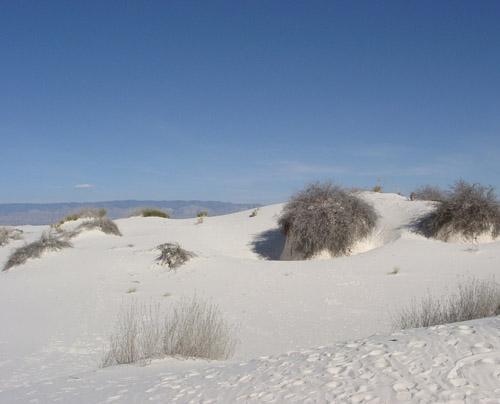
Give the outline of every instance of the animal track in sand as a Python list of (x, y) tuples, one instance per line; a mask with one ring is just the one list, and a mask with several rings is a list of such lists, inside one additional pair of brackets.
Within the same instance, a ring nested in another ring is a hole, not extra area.
[(412, 348), (422, 348), (427, 345), (424, 341), (412, 341), (406, 345), (409, 347)]

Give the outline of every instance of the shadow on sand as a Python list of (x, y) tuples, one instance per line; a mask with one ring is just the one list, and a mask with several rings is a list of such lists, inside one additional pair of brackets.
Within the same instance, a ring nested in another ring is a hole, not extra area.
[(285, 245), (286, 237), (282, 235), (279, 229), (272, 229), (257, 234), (251, 243), (252, 251), (259, 255), (261, 258), (269, 260), (279, 260)]

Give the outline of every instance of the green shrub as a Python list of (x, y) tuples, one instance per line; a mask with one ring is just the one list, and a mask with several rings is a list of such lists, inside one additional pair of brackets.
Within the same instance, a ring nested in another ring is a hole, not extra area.
[(475, 241), (479, 235), (490, 234), (494, 239), (500, 235), (500, 202), (494, 193), (494, 188), (490, 186), (489, 187), (476, 183), (470, 184), (462, 180), (456, 182), (446, 199), (439, 204), (434, 212), (427, 217), (423, 219), (424, 225), (430, 235), (438, 239), (446, 241), (455, 236), (461, 236), (470, 241)]
[(145, 217), (153, 217), (170, 218), (170, 215), (167, 213), (160, 210), (151, 208), (152, 209), (144, 209), (142, 213), (142, 216)]
[(383, 192), (383, 187), (380, 185), (381, 179), (382, 178), (378, 177), (377, 182), (377, 184), (373, 187), (372, 192), (380, 193)]
[(208, 211), (201, 211), (197, 214), (198, 220), (198, 222), (196, 223), (200, 224), (204, 222), (204, 218), (207, 217), (208, 217), (209, 214)]
[(356, 242), (366, 237), (374, 227), (377, 220), (377, 216), (372, 206), (367, 203), (357, 196), (329, 183), (317, 183), (310, 184), (306, 189), (296, 193), (284, 207), (282, 212), (278, 219), (278, 224), (281, 232), (290, 240), (292, 253), (307, 259), (322, 251), (327, 250), (333, 256), (347, 255)]
[(129, 217), (141, 216), (144, 217), (155, 217), (170, 218), (169, 214), (158, 209), (151, 207), (144, 207), (133, 210), (129, 215)]

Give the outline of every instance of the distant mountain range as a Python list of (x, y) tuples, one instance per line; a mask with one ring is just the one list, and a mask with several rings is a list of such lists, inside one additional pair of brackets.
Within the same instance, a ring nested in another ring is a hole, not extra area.
[(227, 214), (258, 207), (263, 205), (257, 204), (235, 204), (226, 202), (214, 201), (148, 201), (127, 200), (123, 201), (119, 201), (75, 203), (18, 203), (0, 204), (0, 225), (8, 225), (12, 226), (21, 225), (44, 225), (54, 223), (67, 216), (73, 214), (86, 207), (106, 208), (107, 212), (107, 217), (114, 219), (128, 217), (135, 209), (143, 207), (153, 207), (168, 213), (173, 218), (183, 218), (196, 217), (197, 213), (203, 210), (208, 211), (210, 216), (214, 216)]

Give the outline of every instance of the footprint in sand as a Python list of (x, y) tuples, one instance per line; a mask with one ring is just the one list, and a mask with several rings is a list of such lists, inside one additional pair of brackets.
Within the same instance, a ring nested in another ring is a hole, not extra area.
[(500, 351), (473, 355), (461, 359), (456, 362), (454, 368), (447, 374), (451, 384), (455, 386), (464, 380), (468, 383), (484, 389), (497, 389), (500, 385)]
[(340, 374), (344, 372), (346, 368), (345, 366), (334, 366), (336, 367), (332, 367), (325, 369), (331, 374), (336, 375)]
[(434, 366), (440, 366), (446, 362), (448, 361), (448, 357), (444, 355), (439, 355), (433, 358), (434, 362)]
[(415, 383), (409, 380), (406, 380), (404, 379), (399, 381), (392, 386), (395, 391), (400, 392), (406, 391), (412, 389), (414, 386), (415, 388)]
[(406, 345), (410, 348), (422, 348), (427, 345), (426, 344), (424, 341), (412, 341)]

